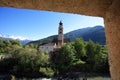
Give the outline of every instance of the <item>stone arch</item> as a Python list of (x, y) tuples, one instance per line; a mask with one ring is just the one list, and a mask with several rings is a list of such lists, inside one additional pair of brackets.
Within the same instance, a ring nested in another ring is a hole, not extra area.
[(22, 8), (30, 9), (43, 10), (53, 11), (60, 12), (65, 12), (70, 13), (81, 14), (93, 16), (99, 16), (104, 18), (104, 22), (106, 27), (105, 28), (107, 43), (109, 51), (109, 57), (110, 71), (112, 80), (120, 80), (120, 67), (119, 69), (120, 63), (120, 34), (120, 10), (119, 12), (120, 6), (120, 0), (0, 0), (0, 6), (5, 6), (9, 7)]

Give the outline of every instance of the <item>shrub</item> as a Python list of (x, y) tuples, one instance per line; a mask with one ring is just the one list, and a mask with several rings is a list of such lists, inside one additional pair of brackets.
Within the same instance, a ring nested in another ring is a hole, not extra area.
[(40, 67), (39, 73), (40, 72), (46, 76), (48, 77), (52, 77), (54, 75), (54, 71), (50, 68)]

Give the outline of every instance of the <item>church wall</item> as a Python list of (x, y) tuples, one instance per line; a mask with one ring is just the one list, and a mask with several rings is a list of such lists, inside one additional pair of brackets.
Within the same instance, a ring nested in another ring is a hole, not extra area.
[(54, 51), (54, 48), (56, 48), (56, 45), (52, 46), (46, 46), (42, 45), (44, 46), (39, 46), (39, 50), (42, 50), (48, 52)]

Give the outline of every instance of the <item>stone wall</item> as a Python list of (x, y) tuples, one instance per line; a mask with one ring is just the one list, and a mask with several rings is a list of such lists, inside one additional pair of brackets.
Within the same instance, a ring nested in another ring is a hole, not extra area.
[(33, 9), (53, 11), (62, 12), (72, 13), (79, 14), (89, 15), (96, 16), (102, 16), (104, 15), (106, 10), (111, 4), (113, 0), (0, 0), (0, 5), (3, 6), (13, 7), (18, 8), (22, 8)]
[(119, 0), (115, 0), (108, 9), (104, 18), (105, 18), (105, 26), (106, 26), (105, 28), (107, 43), (109, 51), (109, 57), (110, 71), (112, 79), (113, 80), (120, 80), (120, 10), (119, 12), (120, 8), (120, 2)]
[(105, 28), (107, 43), (109, 51), (108, 56), (109, 54), (109, 61), (110, 67), (111, 79), (114, 80), (120, 80), (120, 0), (0, 0), (0, 5), (3, 6), (19, 8), (33, 9), (40, 10), (54, 11), (59, 12), (63, 12), (79, 14), (95, 16), (99, 16), (104, 18), (105, 22)]

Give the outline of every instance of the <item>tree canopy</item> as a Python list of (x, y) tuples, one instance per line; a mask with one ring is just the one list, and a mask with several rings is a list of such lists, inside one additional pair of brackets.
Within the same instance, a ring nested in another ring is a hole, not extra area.
[[(80, 38), (79, 38), (74, 42), (70, 42), (63, 45), (60, 49), (55, 51), (51, 53), (47, 53), (43, 51), (38, 51), (36, 45), (30, 44), (32, 45), (24, 45), (23, 47), (19, 41), (13, 40), (0, 40), (0, 55), (5, 55), (5, 58), (1, 58), (0, 61), (0, 72), (5, 73), (11, 73), (15, 75), (19, 74), (21, 76), (34, 77), (37, 76), (39, 77), (40, 75), (43, 76), (51, 77), (55, 75), (63, 75), (70, 72), (104, 72), (108, 73), (109, 72), (108, 59), (108, 51), (106, 46), (105, 45), (101, 45), (90, 40), (87, 42)], [(32, 73), (36, 74), (31, 76), (31, 72)]]

